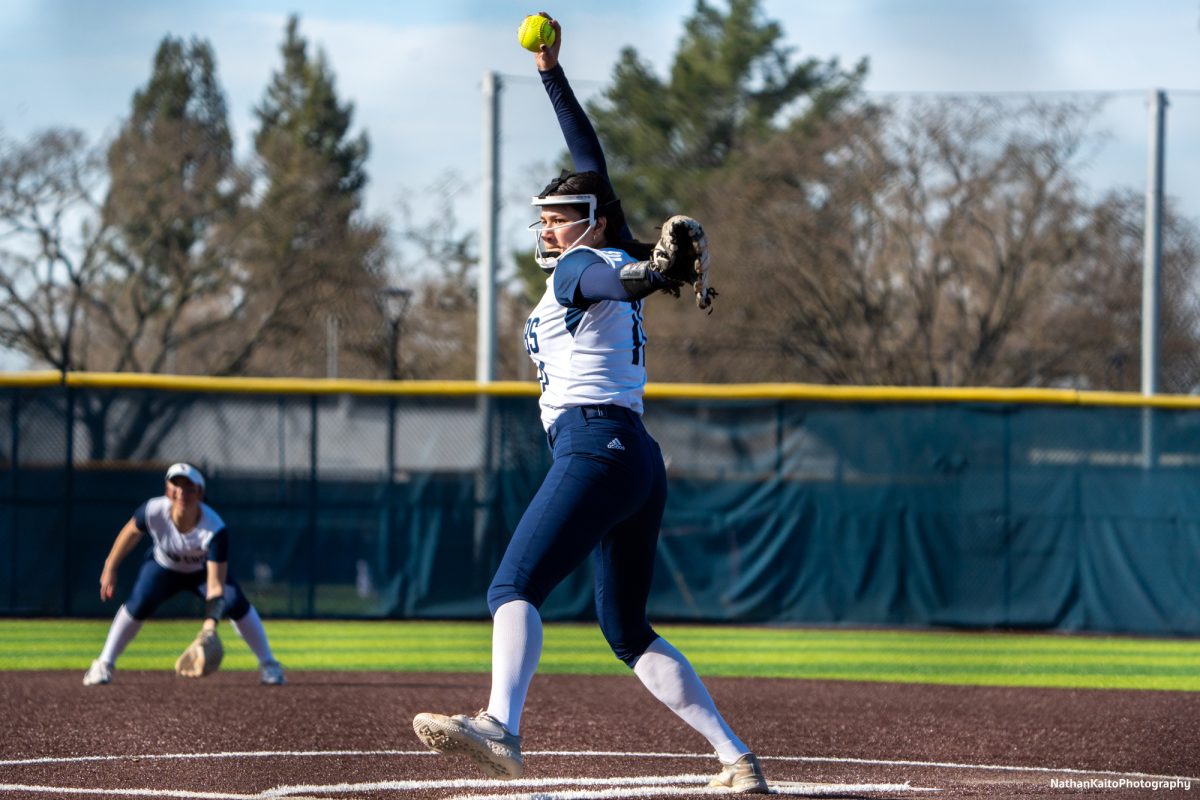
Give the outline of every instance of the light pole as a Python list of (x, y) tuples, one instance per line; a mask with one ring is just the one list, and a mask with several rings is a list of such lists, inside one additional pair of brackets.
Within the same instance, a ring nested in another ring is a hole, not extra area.
[(387, 287), (379, 292), (381, 305), (388, 322), (390, 334), (388, 357), (388, 380), (396, 380), (399, 374), (398, 361), (398, 351), (399, 337), (403, 321), (411, 301), (412, 291), (408, 289), (395, 287)]
[[(396, 395), (389, 391), (387, 417), (386, 476), (383, 524), (379, 539), (378, 568), (384, 584), (389, 583), (391, 578), (390, 561), (390, 533), (394, 524), (394, 489), (396, 458)], [(399, 375), (398, 352), (401, 327), (411, 301), (412, 291), (404, 288), (388, 287), (379, 292), (379, 302), (389, 325), (388, 370), (388, 381), (396, 381)]]

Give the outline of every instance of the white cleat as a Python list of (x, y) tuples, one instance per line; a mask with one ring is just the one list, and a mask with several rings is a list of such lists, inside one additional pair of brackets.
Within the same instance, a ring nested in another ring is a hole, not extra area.
[(283, 668), (277, 661), (272, 661), (260, 665), (260, 682), (265, 685), (279, 686), (286, 685), (287, 681)]
[(475, 762), (489, 777), (505, 780), (517, 779), (524, 772), (520, 737), (510, 733), (497, 719), (481, 710), (473, 717), (462, 715), (448, 716), (430, 713), (417, 714), (413, 722), (414, 731), (426, 746), (439, 753), (465, 755)]
[(762, 794), (769, 793), (769, 789), (757, 757), (753, 754), (745, 754), (732, 764), (723, 764), (721, 772), (708, 783), (709, 788), (728, 789), (735, 793)]
[(84, 686), (106, 685), (112, 683), (115, 666), (102, 661), (96, 658), (91, 664), (84, 677), (82, 682)]

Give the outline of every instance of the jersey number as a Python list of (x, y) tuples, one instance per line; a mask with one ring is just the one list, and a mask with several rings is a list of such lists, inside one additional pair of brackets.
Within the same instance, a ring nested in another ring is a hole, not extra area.
[(525, 347), (527, 354), (539, 353), (538, 339), (536, 329), (540, 322), (540, 318), (531, 318), (527, 320), (524, 335)]

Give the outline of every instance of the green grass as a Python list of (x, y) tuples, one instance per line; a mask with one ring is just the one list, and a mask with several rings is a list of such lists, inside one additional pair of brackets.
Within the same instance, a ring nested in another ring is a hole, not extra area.
[[(685, 626), (659, 626), (659, 631), (687, 655), (702, 675), (878, 681), (998, 686), (1145, 689), (1200, 691), (1200, 641), (1033, 634)], [(490, 658), (490, 624), (467, 622), (316, 621), (268, 620), (266, 626), (277, 655), (288, 670), (487, 671)], [(0, 620), (0, 670), (84, 669), (99, 652), (107, 632), (107, 620)], [(546, 626), (542, 674), (625, 674), (628, 670), (612, 656), (595, 625), (553, 624)], [(148, 623), (120, 660), (121, 670), (166, 669), (199, 628), (193, 620), (155, 620)], [(255, 660), (227, 624), (221, 624), (227, 651), (224, 669), (253, 670)]]

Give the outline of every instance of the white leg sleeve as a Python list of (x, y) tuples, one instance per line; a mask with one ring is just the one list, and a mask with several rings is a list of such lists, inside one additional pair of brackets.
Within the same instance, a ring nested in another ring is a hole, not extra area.
[(661, 637), (653, 642), (636, 662), (633, 671), (652, 694), (709, 741), (722, 762), (731, 763), (743, 755), (751, 752), (735, 734), (720, 714), (700, 678), (684, 655)]
[(130, 615), (123, 604), (117, 611), (111, 626), (104, 646), (98, 660), (114, 666), (128, 644), (136, 637), (143, 623)]
[(257, 658), (260, 665), (273, 662), (274, 658), (260, 617), (255, 607), (251, 606), (249, 611), (239, 620), (230, 620), (233, 627), (246, 643)]
[(539, 662), (542, 648), (543, 634), (540, 614), (532, 604), (522, 600), (513, 600), (499, 607), (494, 616), (492, 651), (492, 686), (487, 712), (503, 724), (513, 735), (518, 735), (521, 717), (528, 689)]

